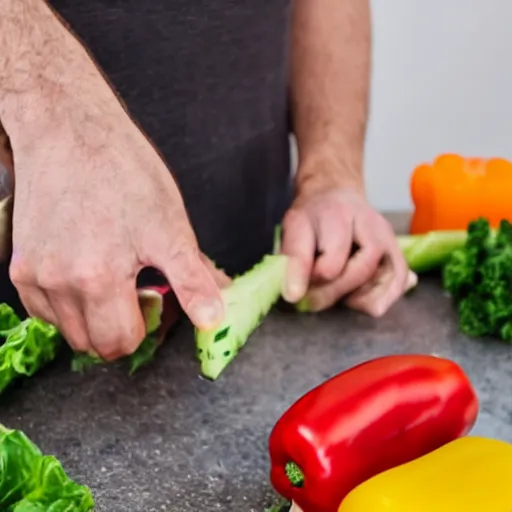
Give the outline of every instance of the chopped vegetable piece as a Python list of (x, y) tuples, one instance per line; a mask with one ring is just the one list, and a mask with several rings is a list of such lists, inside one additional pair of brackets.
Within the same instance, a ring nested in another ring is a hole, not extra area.
[(512, 445), (502, 441), (477, 437), (463, 437), (415, 460), (377, 475), (354, 489), (343, 501), (338, 512), (460, 512), (509, 512), (512, 508), (512, 487), (509, 482), (512, 471)]
[[(138, 290), (139, 302), (144, 319), (145, 319), (147, 335), (137, 350), (127, 358), (130, 366), (130, 374), (132, 374), (141, 367), (151, 362), (154, 358), (156, 352), (167, 332), (169, 326), (167, 321), (172, 313), (166, 305), (165, 296), (171, 291), (167, 285), (163, 287), (155, 287), (145, 288)], [(93, 366), (106, 363), (103, 359), (94, 355), (79, 353), (74, 356), (72, 363), (72, 370), (76, 372), (82, 372)]]
[(469, 222), (481, 216), (486, 216), (493, 228), (497, 228), (502, 218), (512, 219), (512, 206), (510, 199), (512, 192), (512, 162), (499, 158), (469, 158), (458, 155), (441, 155), (431, 164), (424, 164), (417, 167), (412, 174), (410, 185), (412, 199), (415, 207), (410, 230), (411, 234), (420, 234), (440, 230), (464, 230)]
[(217, 379), (245, 344), (249, 336), (258, 326), (280, 297), (285, 276), (287, 258), (282, 255), (267, 255), (254, 268), (242, 275), (235, 278), (230, 286), (222, 291), (226, 312), (223, 322), (216, 329), (208, 330), (196, 330), (196, 346), (198, 359), (201, 363), (201, 371), (204, 376), (213, 380)]
[(428, 355), (393, 355), (366, 362), (339, 374), (306, 394), (287, 410), (275, 425), (269, 440), (272, 484), (280, 495), (296, 504), (305, 512), (335, 512), (344, 497), (359, 484), (381, 472), (421, 456), (468, 433), (474, 424), (478, 414), (478, 399), (471, 383), (461, 368), (452, 361)]
[(433, 231), (423, 235), (406, 235), (397, 237), (399, 245), (411, 270), (420, 273), (442, 268), (442, 267), (450, 258), (454, 251), (464, 246), (467, 238), (467, 230), (461, 230), (459, 231)]
[(491, 230), (487, 220), (482, 218), (470, 223), (467, 240), (463, 248), (455, 251), (444, 268), (443, 279), (444, 288), (450, 293), (458, 310), (460, 331), (472, 337), (492, 336), (512, 343), (512, 224), (506, 220), (502, 221), (496, 234)]
[(0, 339), (5, 339), (0, 348), (0, 394), (19, 377), (31, 377), (44, 366), (53, 360), (62, 344), (62, 340), (56, 328), (36, 318), (28, 318), (22, 321), (17, 316), (7, 305), (3, 304), (0, 307)]
[(71, 480), (65, 472), (60, 463), (55, 457), (42, 454), (38, 447), (22, 432), (8, 429), (0, 424), (0, 510), (7, 512), (87, 512), (93, 510), (94, 506), (93, 496), (88, 488), (80, 485)]
[(135, 353), (129, 357), (129, 372), (131, 376), (140, 368), (153, 361), (157, 350), (160, 345), (162, 340), (154, 333), (152, 333), (147, 335)]

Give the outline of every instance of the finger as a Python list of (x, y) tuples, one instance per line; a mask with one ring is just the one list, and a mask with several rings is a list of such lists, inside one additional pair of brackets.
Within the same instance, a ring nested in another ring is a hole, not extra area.
[(46, 293), (38, 287), (16, 285), (16, 286), (20, 300), (22, 303), (29, 316), (38, 318), (48, 323), (58, 327), (58, 319), (49, 302)]
[(135, 280), (130, 280), (118, 288), (112, 287), (112, 292), (104, 296), (83, 296), (81, 306), (85, 318), (88, 334), (92, 348), (99, 356), (106, 360), (112, 360), (132, 354), (139, 347), (145, 336), (145, 322), (139, 304)]
[(90, 353), (92, 348), (88, 334), (86, 321), (78, 303), (75, 297), (71, 297), (67, 294), (63, 294), (56, 292), (48, 293), (48, 300), (56, 316), (59, 330), (67, 342), (75, 351), (83, 353)]
[(418, 276), (416, 273), (409, 269), (408, 273), (406, 285), (405, 293), (409, 292), (417, 286), (419, 281)]
[(371, 244), (360, 248), (350, 260), (349, 260), (340, 276), (329, 283), (311, 288), (307, 296), (308, 309), (313, 312), (324, 310), (332, 306), (342, 298), (348, 294), (359, 288), (372, 279), (378, 269), (383, 253), (382, 249), (376, 244)]
[(315, 231), (308, 216), (302, 210), (294, 209), (290, 209), (283, 220), (283, 230), (282, 253), (289, 256), (289, 260), (287, 274), (283, 289), (283, 296), (285, 300), (291, 303), (296, 303), (304, 297), (307, 291), (314, 262), (316, 247)]
[(401, 252), (392, 247), (373, 280), (346, 299), (346, 303), (349, 307), (356, 309), (377, 318), (383, 316), (389, 309), (407, 290), (412, 278), (409, 272), (407, 264)]
[(331, 281), (340, 275), (349, 257), (352, 245), (353, 233), (353, 218), (348, 209), (338, 202), (331, 202), (325, 205), (324, 210), (316, 227), (318, 251), (320, 254), (315, 263), (313, 271), (313, 281), (317, 281), (326, 282)]
[(224, 305), (219, 288), (208, 266), (203, 263), (200, 252), (196, 247), (188, 245), (189, 247), (167, 252), (167, 256), (154, 258), (154, 264), (167, 278), (183, 310), (195, 326), (199, 329), (214, 329), (224, 318)]
[(201, 259), (203, 263), (209, 271), (213, 277), (218, 287), (222, 289), (227, 288), (232, 282), (231, 278), (226, 275), (223, 270), (217, 268), (215, 264), (205, 255), (201, 252)]

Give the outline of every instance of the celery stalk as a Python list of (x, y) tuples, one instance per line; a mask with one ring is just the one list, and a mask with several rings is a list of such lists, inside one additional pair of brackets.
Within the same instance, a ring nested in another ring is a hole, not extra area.
[(464, 247), (467, 237), (467, 231), (463, 230), (456, 230), (452, 231), (433, 231), (425, 234), (415, 235), (406, 235), (398, 236), (399, 245), (411, 270), (415, 272), (420, 273), (440, 268), (447, 262), (453, 252), (458, 249)]

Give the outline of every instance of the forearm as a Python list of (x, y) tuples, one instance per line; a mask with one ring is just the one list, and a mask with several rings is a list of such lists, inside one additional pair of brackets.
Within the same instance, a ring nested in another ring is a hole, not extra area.
[(292, 35), (292, 103), (294, 130), (298, 142), (300, 163), (298, 177), (299, 188), (305, 183), (315, 183), (319, 173), (330, 173), (328, 182), (346, 186), (363, 187), (362, 165), (364, 149), (367, 117), (371, 60), (371, 35), (370, 8), (368, 0), (294, 0)]
[(85, 102), (92, 97), (108, 99), (112, 92), (94, 63), (80, 43), (56, 16), (44, 0), (0, 0), (0, 94), (0, 120), (11, 138), (22, 126), (24, 130), (50, 116), (54, 118), (66, 110), (66, 98), (73, 96), (76, 100)]

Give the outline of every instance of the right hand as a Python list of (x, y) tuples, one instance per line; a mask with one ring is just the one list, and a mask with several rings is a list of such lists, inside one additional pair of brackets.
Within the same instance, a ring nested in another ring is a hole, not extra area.
[(213, 328), (223, 319), (223, 306), (219, 286), (227, 284), (227, 278), (213, 267), (200, 251), (177, 186), (165, 164), (152, 146), (125, 112), (114, 96), (105, 102), (88, 103), (66, 95), (47, 117), (10, 134), (15, 161), (15, 186), (13, 226), (13, 254), (9, 273), (29, 314), (55, 324), (75, 351), (94, 353), (109, 361), (134, 352), (144, 338), (145, 328), (136, 293), (136, 278), (142, 267), (153, 267), (161, 271), (168, 280), (182, 308), (196, 327)]

